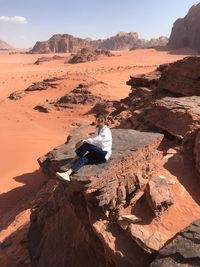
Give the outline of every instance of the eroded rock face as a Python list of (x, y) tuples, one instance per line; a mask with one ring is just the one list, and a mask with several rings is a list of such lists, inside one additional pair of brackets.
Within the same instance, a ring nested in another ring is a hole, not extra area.
[(31, 53), (57, 53), (76, 52), (82, 48), (84, 47), (88, 47), (90, 43), (91, 42), (86, 39), (83, 39), (72, 36), (73, 35), (66, 34), (60, 35), (62, 34), (55, 34), (57, 35), (53, 35), (48, 41), (41, 42), (37, 42), (31, 51)]
[(58, 34), (54, 35), (47, 41), (41, 42), (37, 42), (33, 48), (30, 52), (33, 53), (54, 53), (65, 52), (76, 53), (83, 48), (87, 48), (93, 50), (97, 49), (116, 50), (128, 50), (132, 48), (134, 49), (141, 48), (146, 48), (154, 46), (165, 46), (167, 42), (168, 38), (162, 36), (157, 39), (151, 39), (150, 41), (142, 39), (139, 39), (138, 32), (130, 32), (128, 33), (124, 32), (120, 32), (114, 36), (110, 37), (106, 39), (93, 40), (89, 38), (84, 39), (80, 38), (67, 34), (62, 34), (64, 35)]
[(175, 238), (164, 247), (160, 250), (158, 255), (156, 259), (151, 265), (151, 267), (179, 267), (177, 266), (185, 267), (189, 267), (200, 266), (200, 220), (198, 220), (186, 228), (174, 237)]
[(199, 96), (200, 94), (200, 58), (198, 57), (188, 57), (173, 63), (168, 66), (168, 68), (163, 71), (158, 83), (158, 90), (161, 91), (165, 90), (171, 93), (175, 96)]
[(145, 111), (144, 125), (146, 122), (155, 126), (159, 129), (165, 130), (172, 135), (178, 138), (182, 139), (186, 139), (200, 128), (200, 97), (192, 96), (194, 97), (183, 97), (177, 98), (171, 97), (167, 97), (157, 100), (153, 102), (151, 107)]
[(65, 166), (74, 155), (74, 145), (82, 136), (91, 131), (91, 128), (82, 127), (68, 138), (67, 143), (56, 148), (39, 159), (39, 163), (48, 179), (36, 199), (35, 206), (32, 212), (31, 219), (31, 225), (29, 233), (29, 245), (33, 266), (47, 266), (51, 267), (78, 266), (101, 266), (148, 266), (152, 260), (152, 256), (148, 254), (138, 246), (132, 237), (129, 231), (125, 231), (116, 224), (117, 215), (121, 207), (126, 204), (138, 194), (145, 188), (151, 174), (155, 170), (160, 158), (160, 153), (156, 150), (162, 139), (162, 135), (150, 133), (143, 133), (132, 130), (124, 130), (120, 129), (112, 130), (113, 138), (113, 154), (111, 158), (108, 162), (101, 164), (84, 166), (77, 174), (73, 176), (71, 181), (67, 183), (51, 178), (55, 178), (55, 172), (59, 170), (61, 166)]
[(184, 48), (187, 47), (195, 50), (200, 51), (200, 4), (196, 4), (198, 5), (193, 5), (190, 9), (188, 13), (184, 18), (180, 19), (179, 19), (174, 23), (171, 34), (169, 40), (169, 45), (176, 49), (180, 48)]
[(129, 85), (133, 88), (141, 88), (146, 87), (153, 90), (154, 89), (157, 87), (159, 78), (161, 77), (161, 72), (159, 71), (155, 71), (147, 74), (141, 74), (133, 76), (130, 76), (130, 80), (127, 83), (127, 85)]

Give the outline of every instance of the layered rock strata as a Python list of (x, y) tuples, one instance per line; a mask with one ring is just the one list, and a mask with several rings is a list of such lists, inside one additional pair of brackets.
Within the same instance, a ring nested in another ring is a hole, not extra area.
[(102, 164), (85, 166), (67, 183), (55, 179), (55, 172), (70, 162), (74, 155), (74, 145), (82, 136), (91, 131), (91, 128), (82, 127), (77, 131), (73, 132), (65, 144), (56, 148), (42, 157), (38, 160), (40, 165), (47, 177), (47, 181), (38, 195), (33, 208), (31, 218), (31, 225), (29, 233), (29, 245), (33, 266), (78, 266), (92, 266), (148, 266), (152, 260), (152, 256), (145, 252), (142, 248), (150, 252), (157, 250), (167, 241), (163, 236), (159, 243), (157, 238), (157, 247), (155, 247), (152, 242), (149, 246), (146, 238), (138, 242), (137, 231), (131, 229), (131, 225), (123, 229), (115, 223), (122, 218), (120, 214), (123, 207), (134, 203), (144, 194), (144, 190), (149, 181), (150, 176), (155, 170), (161, 158), (160, 154), (157, 149), (163, 137), (159, 134), (138, 132), (133, 130), (123, 130), (118, 129), (112, 130), (113, 138), (114, 142), (113, 147), (113, 154), (111, 158), (108, 162)]

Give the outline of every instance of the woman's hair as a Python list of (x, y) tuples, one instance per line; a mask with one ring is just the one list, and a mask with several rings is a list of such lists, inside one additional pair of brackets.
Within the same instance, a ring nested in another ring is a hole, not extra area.
[(96, 114), (96, 118), (101, 117), (103, 117), (105, 120), (106, 122), (106, 118), (105, 114), (99, 112), (99, 113)]
[[(96, 119), (99, 117), (103, 117), (105, 122), (105, 125), (109, 126), (108, 125), (107, 119), (106, 115), (100, 112), (96, 114)], [(97, 125), (97, 127), (98, 127), (98, 126)]]

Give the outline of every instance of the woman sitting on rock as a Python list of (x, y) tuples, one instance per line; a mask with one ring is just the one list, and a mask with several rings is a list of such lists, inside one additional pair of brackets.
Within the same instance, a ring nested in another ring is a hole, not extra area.
[(105, 116), (101, 113), (98, 113), (96, 117), (96, 130), (95, 135), (87, 139), (82, 140), (76, 144), (76, 151), (77, 157), (73, 160), (72, 167), (68, 170), (65, 172), (56, 172), (56, 176), (60, 179), (68, 181), (70, 181), (70, 175), (77, 172), (84, 165), (89, 164), (102, 163), (110, 158), (112, 151), (112, 136), (111, 132), (109, 128), (106, 124), (106, 120)]

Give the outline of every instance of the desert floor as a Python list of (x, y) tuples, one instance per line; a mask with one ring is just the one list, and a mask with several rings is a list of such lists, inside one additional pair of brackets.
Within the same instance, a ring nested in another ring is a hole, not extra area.
[[(73, 89), (81, 82), (95, 82), (90, 90), (106, 99), (118, 100), (128, 95), (130, 88), (126, 83), (131, 75), (153, 71), (158, 65), (175, 61), (188, 55), (191, 51), (177, 51), (177, 54), (166, 51), (157, 51), (153, 49), (128, 51), (115, 52), (115, 57), (103, 58), (98, 61), (72, 65), (68, 64), (64, 64), (64, 59), (47, 62), (40, 65), (34, 65), (34, 62), (43, 55), (16, 54), (0, 53), (0, 121), (1, 125), (0, 136), (0, 172), (1, 176), (0, 183), (0, 241), (13, 234), (23, 226), (28, 227), (31, 203), (45, 178), (39, 169), (36, 159), (61, 143), (65, 142), (68, 133), (78, 125), (87, 124), (93, 119), (90, 115), (83, 115), (92, 107), (86, 106), (80, 106), (73, 109), (59, 110), (54, 109), (49, 113), (41, 113), (33, 109), (37, 104), (44, 103), (48, 100), (55, 99), (65, 94)], [(173, 162), (167, 162), (165, 171), (170, 175), (173, 180), (177, 173), (183, 176), (184, 181), (180, 184), (179, 188), (184, 196), (183, 204), (185, 205), (184, 212), (178, 205), (174, 210), (175, 213), (181, 213), (176, 219), (182, 226), (186, 226), (188, 222), (200, 216), (200, 209), (196, 199), (197, 195), (195, 184), (188, 184), (186, 174), (179, 171), (173, 171), (177, 165), (173, 167)], [(17, 90), (23, 90), (35, 82), (51, 77), (60, 77), (64, 77), (58, 88), (32, 92), (24, 96), (22, 99), (15, 101), (8, 99), (9, 94)], [(189, 213), (192, 207), (191, 217), (189, 221), (182, 217)], [(0, 257), (5, 267), (10, 265), (4, 261), (4, 256), (0, 252)], [(11, 254), (14, 255), (20, 251), (12, 248)], [(169, 228), (174, 227), (174, 231), (178, 230), (175, 226), (169, 224)], [(165, 219), (169, 217), (171, 215), (167, 212)], [(64, 54), (65, 58), (70, 55)], [(189, 186), (189, 193), (186, 191)], [(194, 194), (191, 196), (192, 189)]]

